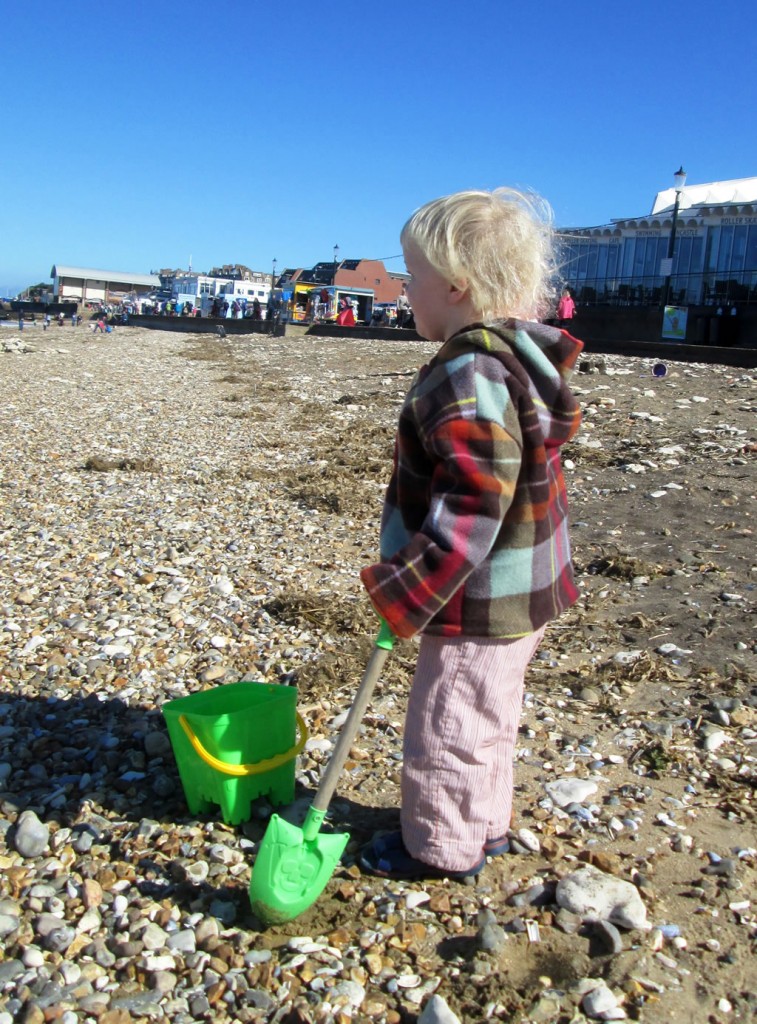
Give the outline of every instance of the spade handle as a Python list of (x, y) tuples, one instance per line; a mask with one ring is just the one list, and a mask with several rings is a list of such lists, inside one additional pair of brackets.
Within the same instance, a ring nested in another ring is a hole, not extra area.
[(386, 623), (382, 621), (381, 629), (377, 638), (375, 646), (332, 754), (312, 803), (312, 807), (317, 811), (325, 812), (336, 788), (338, 780), (360, 726), (374, 689), (393, 643), (393, 635)]

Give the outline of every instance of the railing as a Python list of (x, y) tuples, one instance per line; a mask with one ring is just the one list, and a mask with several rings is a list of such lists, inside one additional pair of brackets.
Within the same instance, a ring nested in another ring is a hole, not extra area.
[[(742, 306), (757, 305), (757, 270), (732, 273), (726, 278), (718, 274), (704, 273), (677, 275), (672, 277), (668, 305), (681, 305)], [(658, 276), (629, 279), (566, 281), (577, 304), (587, 306), (597, 305), (608, 306), (660, 306), (664, 288), (664, 279)]]

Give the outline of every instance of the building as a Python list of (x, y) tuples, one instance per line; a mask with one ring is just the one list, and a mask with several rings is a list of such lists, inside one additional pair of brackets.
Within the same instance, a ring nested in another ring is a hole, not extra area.
[(401, 272), (388, 271), (382, 260), (360, 259), (316, 263), (310, 270), (299, 268), (285, 270), (278, 280), (279, 286), (286, 288), (291, 283), (331, 285), (347, 288), (366, 289), (373, 291), (376, 303), (390, 303), (395, 301), (399, 295), (403, 284), (409, 280), (409, 275)]
[(54, 301), (73, 301), (81, 303), (93, 302), (108, 303), (118, 303), (128, 298), (140, 298), (162, 287), (158, 274), (137, 274), (111, 271), (100, 269), (53, 265), (50, 275), (53, 279), (53, 293)]
[[(683, 186), (680, 190), (668, 303), (677, 306), (738, 307), (757, 303), (757, 176), (721, 182)], [(673, 188), (658, 192), (649, 215), (620, 218), (598, 227), (561, 229), (558, 233), (561, 277), (580, 305), (635, 306), (659, 306), (665, 293), (668, 254), (676, 194)]]
[(172, 298), (180, 303), (189, 301), (198, 306), (202, 306), (203, 299), (211, 299), (219, 295), (227, 296), (230, 303), (234, 299), (252, 304), (256, 297), (263, 306), (269, 299), (272, 274), (259, 271), (246, 270), (244, 275), (237, 273), (230, 275), (224, 273), (228, 268), (215, 268), (209, 274), (176, 271), (171, 283)]
[(334, 283), (341, 286), (372, 289), (374, 293), (376, 302), (382, 303), (394, 302), (398, 298), (403, 284), (409, 280), (409, 275), (405, 273), (387, 271), (382, 260), (360, 259), (358, 260), (344, 260), (339, 265)]

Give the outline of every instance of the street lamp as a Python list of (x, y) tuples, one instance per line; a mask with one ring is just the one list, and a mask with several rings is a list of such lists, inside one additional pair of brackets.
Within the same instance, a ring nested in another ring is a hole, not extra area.
[(275, 287), (277, 259), (273, 257), (272, 263), (271, 286), (271, 291), (272, 293)]
[(675, 201), (673, 209), (671, 230), (668, 247), (662, 305), (663, 309), (668, 305), (672, 273), (673, 259), (674, 255), (678, 216), (681, 192), (686, 182), (686, 173), (681, 166), (674, 176)]
[(333, 249), (334, 255), (334, 284), (338, 266), (339, 258), (339, 245), (335, 244)]

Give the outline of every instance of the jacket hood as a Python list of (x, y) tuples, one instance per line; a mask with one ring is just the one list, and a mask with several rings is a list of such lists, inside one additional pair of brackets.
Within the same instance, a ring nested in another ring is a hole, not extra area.
[(498, 358), (506, 368), (529, 392), (537, 410), (546, 444), (551, 447), (562, 445), (576, 435), (580, 422), (580, 406), (568, 385), (584, 343), (562, 330), (536, 322), (508, 320), (493, 325), (475, 324), (467, 327), (450, 338), (438, 353), (437, 359), (446, 361), (474, 347)]

